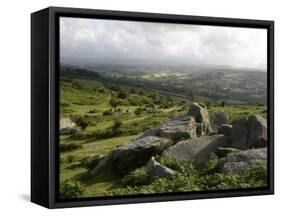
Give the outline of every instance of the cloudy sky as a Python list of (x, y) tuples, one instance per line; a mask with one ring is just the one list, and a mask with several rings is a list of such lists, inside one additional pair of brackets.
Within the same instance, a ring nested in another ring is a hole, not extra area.
[(139, 60), (151, 62), (159, 62), (189, 64), (200, 64), (223, 65), (235, 67), (242, 67), (262, 69), (266, 70), (267, 42), (265, 29), (223, 27), (157, 23), (126, 21), (120, 21), (96, 19), (74, 18), (60, 18), (60, 43), (61, 59), (71, 58), (90, 59), (94, 62), (98, 59), (116, 59), (132, 61)]

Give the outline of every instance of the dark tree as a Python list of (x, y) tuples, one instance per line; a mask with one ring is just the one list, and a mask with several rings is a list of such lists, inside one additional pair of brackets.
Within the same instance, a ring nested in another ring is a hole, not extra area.
[(72, 120), (76, 123), (75, 124), (79, 125), (77, 126), (80, 127), (83, 132), (90, 124), (89, 119), (88, 121), (87, 117), (79, 116), (75, 118)]
[(120, 100), (119, 100), (115, 98), (111, 98), (111, 100), (109, 102), (113, 109), (114, 108), (116, 111), (116, 107), (120, 104)]

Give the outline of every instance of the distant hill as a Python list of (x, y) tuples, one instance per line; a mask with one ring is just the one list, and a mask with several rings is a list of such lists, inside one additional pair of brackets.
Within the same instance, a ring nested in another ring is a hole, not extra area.
[(66, 77), (89, 79), (97, 79), (112, 83), (130, 86), (131, 87), (140, 88), (148, 90), (150, 89), (162, 92), (179, 95), (184, 98), (191, 100), (197, 99), (215, 102), (224, 101), (231, 104), (266, 105), (267, 101), (267, 73), (258, 70), (246, 69), (240, 69), (221, 66), (195, 65), (191, 66), (181, 65), (166, 65), (149, 64), (147, 65), (141, 64), (135, 65), (109, 64), (107, 65), (100, 65), (83, 67), (77, 66), (63, 65), (61, 68), (61, 76)]

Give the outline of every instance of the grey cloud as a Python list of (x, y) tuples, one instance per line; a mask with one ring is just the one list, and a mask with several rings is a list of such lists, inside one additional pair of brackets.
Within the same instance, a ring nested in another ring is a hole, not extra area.
[(157, 23), (155, 23), (90, 19), (70, 18), (61, 18), (60, 33), (60, 41), (61, 57), (84, 58), (106, 58), (110, 59), (114, 58), (133, 59), (143, 59), (167, 62), (172, 62), (223, 65), (227, 65), (237, 67), (247, 67), (260, 68), (264, 69), (266, 66), (266, 30), (262, 29), (237, 28), (208, 26)]

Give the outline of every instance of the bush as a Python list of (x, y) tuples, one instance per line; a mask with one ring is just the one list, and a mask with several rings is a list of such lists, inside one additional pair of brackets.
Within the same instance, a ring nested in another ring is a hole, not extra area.
[(104, 116), (109, 116), (113, 114), (112, 110), (110, 108), (109, 110), (105, 110), (103, 113)]
[(94, 108), (90, 110), (87, 112), (92, 114), (97, 112), (98, 111)]
[(72, 155), (67, 155), (66, 160), (68, 163), (73, 163), (75, 161), (76, 157), (75, 156), (71, 154)]
[(109, 103), (113, 109), (117, 109), (116, 108), (120, 103), (121, 101), (120, 100), (115, 98), (111, 98), (111, 101), (110, 99)]
[(72, 143), (70, 144), (60, 144), (60, 151), (61, 153), (75, 150), (80, 149), (83, 147), (82, 144), (78, 144)]
[(267, 184), (267, 174), (266, 167), (260, 166), (253, 166), (243, 170), (239, 175), (230, 173), (226, 174), (217, 172), (217, 158), (214, 154), (207, 163), (202, 166), (195, 167), (191, 162), (171, 160), (157, 156), (157, 160), (162, 164), (178, 172), (177, 174), (168, 178), (161, 178), (152, 182), (146, 174), (144, 169), (137, 169), (122, 179), (122, 183), (121, 187), (107, 192), (106, 195), (119, 195), (142, 194), (176, 192), (201, 191), (212, 190), (238, 189), (241, 188), (254, 188), (265, 187)]
[(95, 156), (90, 156), (82, 159), (81, 162), (81, 166), (87, 169), (88, 171), (93, 169), (99, 162), (102, 157), (99, 155), (93, 155)]
[(119, 130), (122, 125), (122, 121), (119, 119), (115, 119), (114, 122), (113, 126), (111, 127), (116, 130), (117, 130), (118, 128)]
[(60, 101), (60, 107), (63, 108), (70, 107), (70, 103), (64, 101)]
[(149, 175), (145, 169), (146, 168), (138, 168), (131, 172), (127, 175), (121, 180), (122, 185), (127, 186), (137, 186), (146, 185), (150, 183), (151, 181), (151, 179)]
[(138, 107), (135, 111), (135, 113), (134, 111), (135, 115), (139, 116), (143, 111), (143, 108), (142, 107)]
[(86, 116), (74, 115), (76, 116), (71, 116), (71, 120), (77, 125), (80, 127), (83, 132), (90, 124), (91, 126), (91, 123), (89, 119), (89, 116), (85, 115)]
[(69, 180), (67, 180), (62, 183), (61, 182), (60, 189), (60, 195), (62, 199), (76, 198), (82, 195), (85, 191), (85, 186), (79, 182), (71, 179)]
[(128, 101), (131, 106), (141, 106), (142, 105), (142, 101), (139, 99), (135, 97), (131, 98), (129, 98)]
[(120, 90), (118, 93), (117, 97), (123, 99), (127, 98), (128, 96), (128, 92), (124, 90)]
[(267, 185), (267, 171), (266, 167), (259, 165), (255, 165), (251, 167), (242, 171), (241, 175), (245, 182), (249, 183), (251, 186), (252, 187), (262, 187)]
[(129, 90), (131, 94), (136, 94), (137, 93), (135, 89), (134, 88), (130, 88), (130, 90)]
[(217, 155), (213, 153), (211, 153), (209, 159), (206, 163), (201, 166), (200, 167), (202, 173), (204, 174), (208, 174), (213, 173), (217, 171), (218, 171), (219, 165), (219, 159)]
[(156, 159), (160, 163), (178, 172), (183, 174), (187, 174), (198, 175), (198, 172), (193, 164), (193, 163), (182, 160), (178, 160), (170, 159), (163, 157), (157, 156)]
[(67, 158), (64, 156), (60, 156), (60, 164), (68, 163), (67, 162)]

